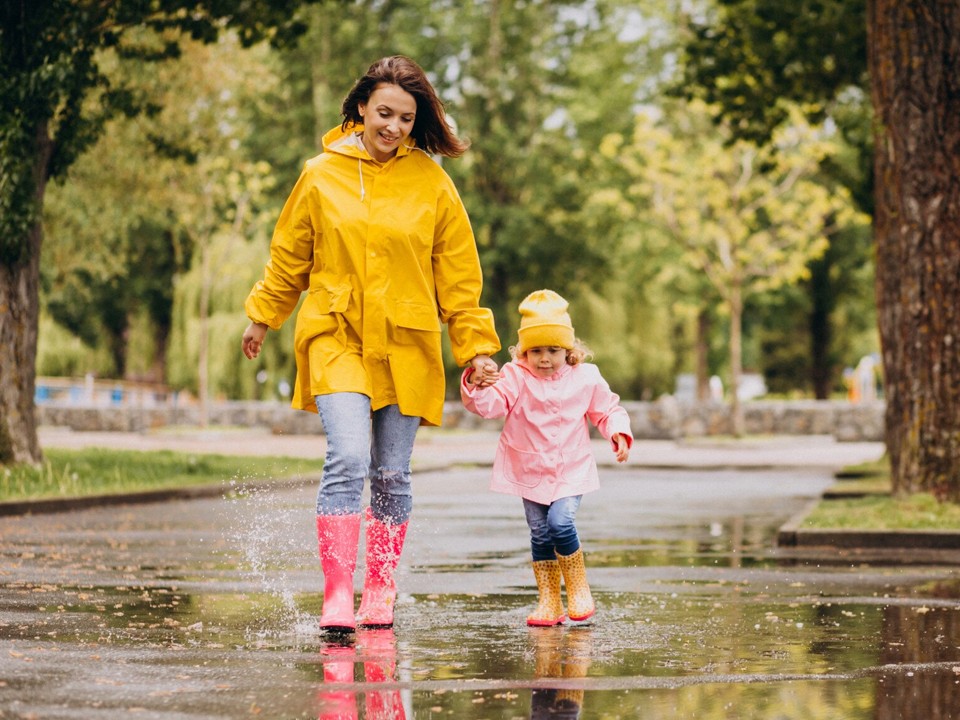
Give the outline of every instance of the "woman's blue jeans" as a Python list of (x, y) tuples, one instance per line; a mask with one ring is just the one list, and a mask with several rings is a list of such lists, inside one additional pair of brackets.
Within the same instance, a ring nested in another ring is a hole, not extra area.
[(578, 495), (558, 499), (548, 505), (541, 504), (523, 498), (524, 511), (530, 531), (532, 556), (534, 561), (554, 560), (557, 554), (565, 556), (574, 554), (581, 546), (575, 524), (575, 518), (582, 496)]
[(412, 508), (410, 461), (420, 418), (402, 415), (397, 405), (390, 405), (372, 412), (370, 398), (363, 394), (345, 392), (314, 396), (327, 441), (327, 449), (316, 506), (317, 515), (340, 515), (355, 514), (361, 512), (361, 498), (366, 477), (370, 479), (371, 509), (375, 518), (387, 524), (399, 524), (408, 521)]

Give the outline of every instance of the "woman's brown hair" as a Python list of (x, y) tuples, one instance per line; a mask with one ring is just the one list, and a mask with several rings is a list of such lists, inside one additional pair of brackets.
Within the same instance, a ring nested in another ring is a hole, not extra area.
[(470, 144), (458, 138), (447, 123), (443, 104), (422, 68), (410, 58), (400, 55), (378, 59), (357, 82), (342, 102), (341, 113), (344, 118), (342, 129), (347, 130), (350, 125), (363, 124), (358, 105), (367, 103), (371, 94), (381, 84), (397, 85), (415, 98), (417, 110), (411, 135), (419, 148), (429, 153), (453, 158), (462, 155)]

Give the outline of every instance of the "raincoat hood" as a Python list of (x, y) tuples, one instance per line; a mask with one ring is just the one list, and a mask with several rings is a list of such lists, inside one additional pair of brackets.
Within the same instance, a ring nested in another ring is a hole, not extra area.
[[(334, 127), (323, 136), (322, 141), (324, 152), (340, 154), (350, 158), (356, 158), (358, 175), (359, 195), (361, 202), (366, 198), (366, 189), (364, 183), (362, 166), (364, 161), (377, 162), (368, 152), (364, 146), (361, 139), (364, 128), (363, 124), (352, 124), (345, 130), (340, 126)], [(408, 137), (398, 149), (395, 157), (403, 157), (418, 149), (413, 138)]]

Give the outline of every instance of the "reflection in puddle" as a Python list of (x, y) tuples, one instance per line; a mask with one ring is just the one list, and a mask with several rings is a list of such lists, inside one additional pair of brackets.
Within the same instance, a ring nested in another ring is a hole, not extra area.
[[(924, 718), (930, 720), (941, 720), (960, 716), (960, 612), (954, 607), (902, 606), (893, 605), (883, 608), (882, 617), (880, 664), (894, 666), (920, 665), (927, 663), (955, 662), (956, 666), (922, 674), (922, 682), (917, 671), (909, 669), (905, 672), (884, 674), (877, 679), (876, 706), (876, 720), (894, 720), (898, 718)], [(947, 588), (941, 585), (934, 591), (941, 595)]]
[[(535, 655), (534, 677), (538, 679), (561, 678), (565, 679), (586, 677), (591, 664), (592, 644), (591, 628), (587, 627), (577, 627), (571, 628), (553, 627), (549, 628), (530, 628), (529, 633)], [(579, 719), (585, 695), (584, 687), (550, 687), (548, 681), (547, 686), (533, 689), (531, 695), (530, 720), (546, 720), (550, 718)]]
[[(396, 682), (396, 637), (393, 629), (361, 629), (351, 639), (340, 642), (323, 642), (320, 653), (324, 681), (317, 694), (318, 720), (345, 720), (357, 717), (362, 704), (365, 718), (369, 720), (405, 720), (408, 715), (400, 689), (393, 687), (382, 690), (375, 689), (377, 684), (392, 683)], [(366, 683), (363, 691), (327, 686), (350, 685), (356, 681)]]

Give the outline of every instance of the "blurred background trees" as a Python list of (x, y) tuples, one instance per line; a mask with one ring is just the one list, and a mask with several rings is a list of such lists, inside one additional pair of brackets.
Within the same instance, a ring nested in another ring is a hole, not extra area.
[[(878, 348), (866, 212), (871, 212), (867, 151), (869, 121), (860, 66), (839, 68), (829, 77), (838, 90), (830, 107), (778, 91), (753, 64), (716, 57), (717, 32), (733, 47), (718, 0), (546, 2), (327, 2), (305, 5), (297, 16), (308, 28), (298, 44), (246, 48), (229, 32), (212, 45), (185, 40), (181, 57), (158, 64), (120, 58), (106, 68), (164, 107), (162, 113), (110, 119), (104, 134), (47, 193), (38, 373), (150, 380), (202, 397), (281, 399), (294, 374), (289, 327), (270, 340), (258, 362), (247, 362), (239, 351), (243, 297), (262, 272), (273, 223), (305, 160), (319, 152), (319, 136), (338, 122), (341, 97), (374, 58), (387, 54), (408, 53), (426, 68), (471, 150), (461, 159), (444, 161), (470, 211), (485, 273), (485, 303), (494, 309), (505, 346), (515, 343), (517, 304), (529, 291), (548, 286), (568, 297), (578, 334), (591, 346), (610, 383), (627, 399), (651, 399), (674, 391), (679, 374), (721, 377), (729, 392), (743, 370), (762, 374), (777, 395), (825, 397), (844, 392), (842, 370)], [(729, 100), (756, 108), (744, 117), (725, 117), (719, 109)], [(823, 50), (790, 37), (786, 52), (811, 55)], [(814, 23), (803, 31), (823, 39), (824, 27)], [(701, 88), (726, 88), (723, 98)], [(719, 75), (730, 62), (738, 74)]]

